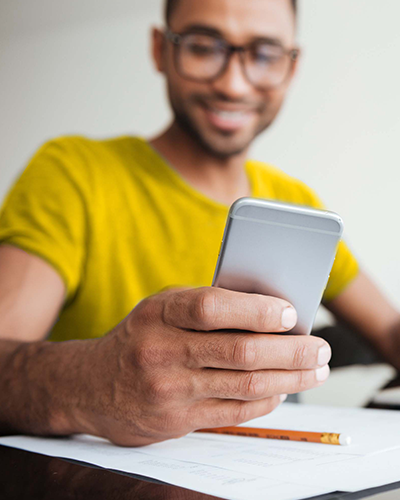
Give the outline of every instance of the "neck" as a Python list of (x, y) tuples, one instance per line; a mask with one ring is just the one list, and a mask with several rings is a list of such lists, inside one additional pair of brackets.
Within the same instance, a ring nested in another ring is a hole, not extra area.
[(230, 205), (237, 199), (244, 196), (250, 196), (251, 190), (245, 170), (245, 164), (247, 151), (228, 158), (220, 158), (213, 156), (203, 148), (175, 122), (164, 132), (148, 142), (162, 155), (185, 180), (195, 188), (210, 198), (223, 204)]

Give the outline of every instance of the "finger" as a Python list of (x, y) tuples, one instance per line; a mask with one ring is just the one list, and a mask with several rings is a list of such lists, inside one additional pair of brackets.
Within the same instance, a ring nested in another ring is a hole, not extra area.
[(191, 407), (190, 412), (190, 418), (193, 423), (193, 429), (229, 426), (238, 425), (247, 421), (260, 417), (269, 413), (279, 406), (283, 399), (278, 395), (273, 397), (255, 401), (243, 401), (211, 399), (200, 403)]
[(234, 329), (247, 330), (255, 332), (284, 332), (293, 328), (297, 321), (297, 315), (295, 309), (286, 301), (273, 297), (255, 294), (244, 293), (212, 287), (199, 288), (165, 293), (164, 297), (162, 317), (165, 323), (178, 328), (205, 331), (225, 329)]
[(325, 382), (329, 375), (329, 365), (325, 366), (316, 370), (301, 370), (295, 371), (273, 370), (262, 370), (250, 372), (223, 370), (205, 369), (198, 372), (194, 377), (195, 395), (201, 399), (214, 398), (247, 401), (259, 400), (281, 394), (291, 394), (305, 391), (320, 386)]
[(235, 370), (245, 370), (280, 369), (288, 370), (311, 369), (327, 365), (331, 357), (331, 347), (322, 339), (311, 336), (259, 334), (238, 332), (230, 333), (211, 332), (209, 333), (193, 333), (188, 340), (186, 350), (188, 354), (187, 363), (190, 368), (215, 368)]

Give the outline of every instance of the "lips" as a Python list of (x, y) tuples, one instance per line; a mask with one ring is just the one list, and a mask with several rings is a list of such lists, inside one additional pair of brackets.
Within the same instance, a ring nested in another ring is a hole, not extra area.
[(254, 118), (255, 110), (253, 109), (227, 109), (211, 106), (204, 106), (203, 108), (207, 119), (212, 126), (223, 131), (238, 131), (249, 123)]

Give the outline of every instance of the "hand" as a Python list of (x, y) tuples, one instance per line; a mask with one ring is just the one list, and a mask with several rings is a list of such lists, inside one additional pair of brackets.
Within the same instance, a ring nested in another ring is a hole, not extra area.
[[(90, 362), (92, 373), (82, 416), (84, 431), (108, 438), (117, 445), (138, 446), (181, 436), (200, 428), (236, 425), (270, 412), (280, 404), (282, 394), (300, 392), (321, 385), (329, 375), (328, 363), (331, 353), (329, 345), (321, 339), (309, 336), (271, 335), (265, 332), (284, 333), (294, 327), (297, 319), (295, 310), (289, 303), (276, 298), (215, 288), (171, 290), (145, 299), (107, 336), (99, 340)], [(220, 330), (236, 329), (230, 332)]]

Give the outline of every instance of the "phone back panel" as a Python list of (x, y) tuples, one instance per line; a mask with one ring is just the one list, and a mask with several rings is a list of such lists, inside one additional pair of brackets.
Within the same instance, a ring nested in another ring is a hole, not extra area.
[(292, 333), (309, 334), (311, 330), (334, 260), (338, 243), (343, 231), (343, 225), (339, 216), (333, 213), (299, 206), (243, 197), (231, 207), (213, 281), (213, 286), (244, 292), (274, 296), (289, 301), (297, 310), (298, 322)]

